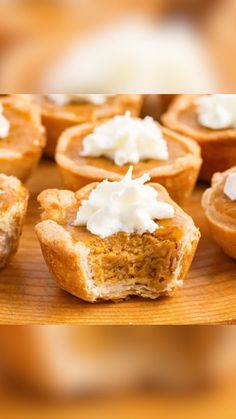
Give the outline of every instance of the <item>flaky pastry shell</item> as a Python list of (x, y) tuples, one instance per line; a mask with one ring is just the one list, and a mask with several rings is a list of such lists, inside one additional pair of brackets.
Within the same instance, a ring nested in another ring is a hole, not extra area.
[[(230, 168), (236, 164), (236, 129), (227, 129), (215, 130), (202, 127), (197, 120), (196, 106), (194, 102), (200, 95), (190, 95), (186, 94), (177, 96), (170, 105), (166, 113), (162, 114), (162, 121), (165, 126), (173, 130), (189, 137), (198, 142), (201, 148), (201, 153), (203, 162), (199, 176), (202, 181), (210, 182), (214, 173), (224, 171)], [(190, 116), (183, 121), (182, 117), (185, 113), (189, 113)]]
[[(236, 173), (236, 166), (222, 173), (217, 173), (213, 175), (211, 187), (206, 190), (203, 195), (202, 200), (202, 205), (211, 230), (213, 236), (215, 240), (223, 250), (226, 254), (235, 259), (236, 259), (236, 218), (233, 219), (229, 217), (222, 206), (221, 211), (215, 208), (215, 200), (219, 198), (219, 193), (223, 195), (223, 191), (217, 191), (220, 184), (224, 184), (227, 175), (232, 172)], [(229, 198), (225, 197), (226, 200), (228, 200), (229, 204), (235, 207), (235, 214), (236, 212), (236, 201), (230, 202)]]
[(42, 151), (46, 142), (45, 132), (41, 122), (40, 110), (37, 106), (32, 104), (21, 95), (12, 95), (0, 98), (0, 102), (3, 106), (3, 114), (6, 116), (10, 123), (10, 131), (8, 137), (4, 138), (0, 138), (0, 172), (10, 176), (14, 176), (22, 181), (26, 181), (36, 166), (42, 154)]
[[(151, 182), (162, 184), (168, 191), (172, 199), (180, 204), (182, 203), (189, 197), (193, 190), (198, 176), (202, 160), (201, 159), (199, 146), (192, 140), (175, 133), (168, 129), (161, 127), (162, 132), (167, 141), (174, 141), (182, 145), (187, 149), (184, 155), (176, 158), (168, 164), (161, 164), (157, 163), (154, 167), (143, 166), (141, 162), (133, 164), (133, 178), (138, 177), (147, 172), (150, 174)], [(56, 161), (59, 167), (64, 185), (70, 190), (75, 191), (92, 182), (99, 182), (105, 179), (112, 181), (120, 181), (128, 169), (129, 164), (123, 166), (123, 172), (121, 173), (115, 163), (110, 164), (110, 169), (96, 165), (96, 158), (94, 158), (92, 164), (86, 162), (86, 158), (78, 160), (79, 156), (79, 148), (76, 159), (72, 158), (68, 152), (72, 141), (77, 141), (80, 148), (83, 138), (94, 130), (100, 124), (97, 122), (73, 127), (63, 132), (59, 139), (56, 154)]]
[(53, 277), (60, 288), (86, 301), (93, 302), (104, 300), (121, 300), (133, 295), (154, 299), (162, 295), (171, 295), (181, 285), (190, 267), (200, 236), (199, 230), (195, 226), (192, 219), (176, 204), (172, 201), (165, 189), (160, 184), (151, 184), (158, 192), (162, 199), (172, 204), (176, 210), (174, 219), (157, 222), (163, 226), (152, 233), (137, 234), (117, 233), (103, 239), (90, 233), (85, 227), (77, 227), (73, 225), (75, 215), (83, 199), (87, 198), (97, 183), (86, 186), (75, 193), (64, 190), (46, 190), (39, 195), (38, 199), (43, 210), (41, 222), (36, 225), (36, 233), (39, 240), (44, 258)]
[[(123, 114), (127, 111), (130, 111), (133, 116), (138, 116), (140, 112), (143, 100), (142, 95), (134, 94), (125, 94), (121, 95), (116, 95), (108, 99), (108, 104), (100, 105), (87, 104), (86, 107), (91, 109), (91, 112), (83, 111), (84, 104), (74, 106), (78, 109), (81, 105), (81, 112), (63, 111), (63, 106), (53, 105), (50, 107), (43, 104), (43, 98), (39, 102), (41, 107), (42, 123), (46, 129), (47, 137), (47, 142), (45, 150), (45, 154), (50, 157), (54, 158), (58, 139), (64, 130), (75, 125), (92, 122), (109, 118), (119, 114)], [(69, 109), (73, 109), (71, 105)]]
[(26, 212), (28, 200), (28, 192), (17, 178), (0, 174), (0, 269), (6, 266), (13, 254), (17, 251), (19, 240), (21, 234)]

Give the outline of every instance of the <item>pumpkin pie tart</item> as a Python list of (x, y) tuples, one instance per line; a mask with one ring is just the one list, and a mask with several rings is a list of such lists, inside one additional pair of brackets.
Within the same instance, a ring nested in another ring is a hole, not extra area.
[(7, 176), (3, 174), (0, 174), (0, 269), (2, 269), (7, 263), (13, 254), (16, 252), (26, 212), (28, 199), (28, 193), (19, 180), (12, 176)]
[(39, 195), (38, 200), (43, 210), (41, 222), (36, 225), (36, 231), (45, 260), (55, 280), (61, 288), (82, 299), (91, 302), (103, 300), (121, 300), (133, 295), (154, 299), (162, 295), (169, 295), (180, 286), (187, 273), (193, 258), (200, 234), (193, 221), (185, 212), (172, 201), (164, 187), (156, 183), (143, 184), (150, 179), (146, 174), (137, 179), (131, 179), (131, 168), (123, 179), (117, 182), (110, 182), (106, 180), (100, 183), (93, 183), (76, 192), (65, 190), (45, 190)]
[(28, 178), (40, 159), (46, 140), (45, 141), (44, 129), (41, 123), (40, 111), (37, 107), (26, 100), (20, 95), (11, 95), (9, 96), (2, 96), (0, 99), (0, 172), (8, 175), (12, 175), (24, 181)]
[(184, 201), (191, 193), (194, 187), (201, 165), (200, 148), (195, 142), (161, 126), (150, 117), (143, 119), (135, 118), (127, 115), (117, 116), (104, 122), (92, 122), (73, 127), (64, 131), (60, 137), (56, 153), (56, 161), (60, 169), (63, 181), (67, 188), (75, 191), (89, 183), (106, 179), (113, 181), (121, 180), (131, 163), (133, 166), (133, 176), (137, 177), (148, 171), (152, 182), (161, 184), (167, 189), (173, 200), (179, 203)]
[[(236, 128), (235, 121), (229, 119), (232, 119), (231, 111), (235, 113), (234, 109), (228, 109), (236, 107), (236, 99), (231, 95), (184, 95), (179, 95), (170, 105), (167, 111), (162, 117), (162, 121), (165, 126), (177, 132), (192, 138), (200, 144), (203, 162), (199, 178), (209, 183), (214, 173), (224, 171), (228, 169), (236, 164)], [(235, 105), (231, 103), (227, 104), (223, 104), (228, 101), (235, 101)]]
[(213, 176), (211, 188), (207, 189), (203, 194), (202, 203), (208, 222), (214, 238), (219, 245), (221, 246), (225, 253), (235, 259), (236, 259), (236, 166), (222, 173), (217, 173)]
[(46, 129), (47, 138), (47, 142), (45, 150), (45, 154), (50, 157), (54, 157), (57, 143), (59, 137), (66, 128), (84, 123), (94, 122), (94, 121), (108, 118), (118, 114), (122, 114), (128, 109), (134, 116), (138, 116), (140, 112), (142, 104), (142, 95), (113, 95), (91, 94), (84, 95), (80, 94), (68, 95), (70, 94), (51, 94), (51, 95), (44, 96), (37, 95), (34, 100), (40, 105), (43, 125)]

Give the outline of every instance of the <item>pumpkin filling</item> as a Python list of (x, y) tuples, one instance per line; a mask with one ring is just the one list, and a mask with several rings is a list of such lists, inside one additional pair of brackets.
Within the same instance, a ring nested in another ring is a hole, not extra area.
[(124, 286), (131, 289), (138, 286), (159, 292), (166, 290), (167, 286), (170, 282), (177, 254), (177, 242), (170, 238), (159, 238), (154, 235), (148, 234), (139, 235), (135, 234), (129, 235), (121, 233), (102, 240), (96, 238), (94, 239), (88, 255), (88, 264), (92, 279), (96, 286), (107, 287), (117, 285)]

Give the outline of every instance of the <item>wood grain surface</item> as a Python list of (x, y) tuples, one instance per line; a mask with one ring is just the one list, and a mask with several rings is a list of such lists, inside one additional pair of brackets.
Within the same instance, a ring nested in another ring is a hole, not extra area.
[(34, 230), (34, 226), (39, 219), (39, 210), (36, 198), (41, 191), (47, 188), (61, 187), (60, 178), (54, 163), (47, 161), (43, 161), (33, 175), (27, 185), (31, 193), (29, 208), (26, 223), (20, 243), (19, 250), (6, 269), (0, 272), (0, 324), (162, 324), (219, 324), (236, 323), (236, 263), (224, 254), (211, 238), (200, 203), (201, 196), (204, 189), (203, 185), (198, 186), (184, 209), (194, 218), (196, 224), (200, 227), (202, 236), (195, 259), (182, 289), (179, 289), (173, 297), (166, 297), (154, 301), (135, 298), (119, 303), (110, 302), (93, 304), (84, 302), (59, 289), (53, 280), (44, 261)]

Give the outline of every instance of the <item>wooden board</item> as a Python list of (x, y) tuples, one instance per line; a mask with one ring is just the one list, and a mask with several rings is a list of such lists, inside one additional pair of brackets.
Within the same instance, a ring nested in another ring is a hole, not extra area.
[(175, 296), (154, 301), (133, 298), (127, 301), (119, 303), (104, 303), (92, 304), (84, 302), (59, 289), (52, 279), (42, 256), (38, 242), (34, 232), (34, 226), (39, 219), (39, 209), (35, 198), (44, 188), (61, 187), (59, 175), (54, 163), (47, 161), (43, 161), (35, 172), (28, 184), (31, 196), (27, 219), (18, 252), (14, 257), (7, 268), (0, 273), (0, 324), (113, 324), (201, 324), (232, 323), (236, 322), (236, 262), (226, 256), (211, 238), (200, 204), (200, 200), (204, 187), (199, 185), (184, 209), (192, 216), (201, 230), (202, 236), (194, 262), (182, 289), (178, 290)]

